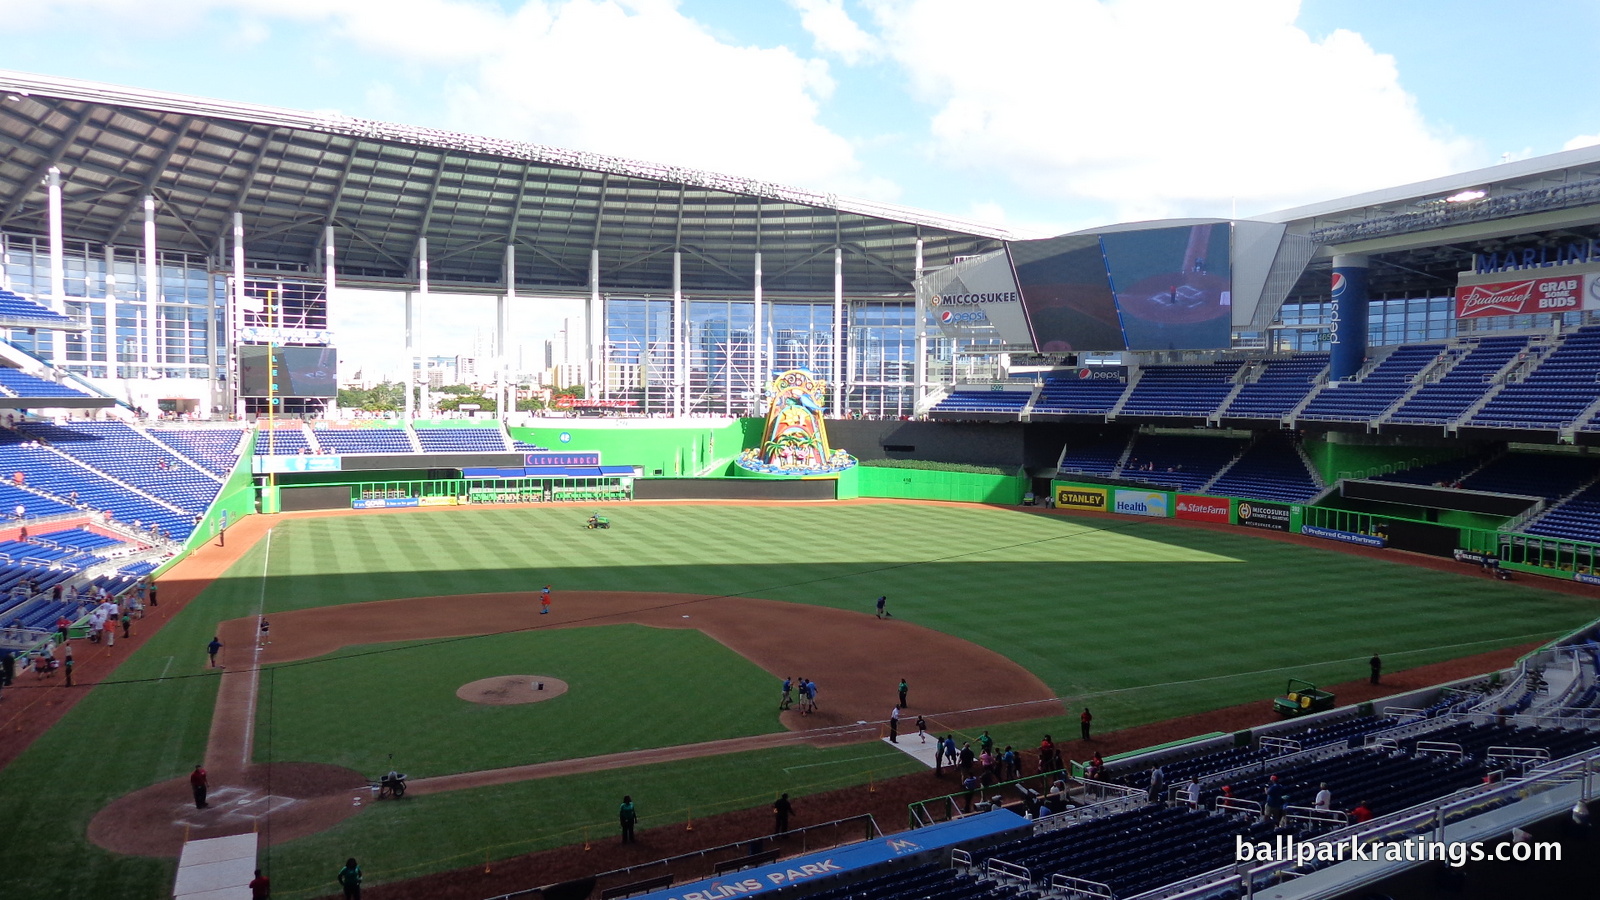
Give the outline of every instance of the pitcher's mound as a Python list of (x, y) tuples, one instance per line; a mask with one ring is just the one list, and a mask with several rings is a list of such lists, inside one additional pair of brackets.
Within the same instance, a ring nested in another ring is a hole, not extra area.
[(462, 685), (455, 693), (459, 698), (470, 702), (492, 705), (505, 705), (531, 703), (551, 699), (566, 692), (569, 687), (564, 681), (546, 676), (510, 675), (483, 679)]

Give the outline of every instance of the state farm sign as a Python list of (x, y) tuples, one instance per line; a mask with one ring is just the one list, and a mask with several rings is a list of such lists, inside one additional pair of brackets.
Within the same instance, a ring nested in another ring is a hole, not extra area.
[(1586, 287), (1597, 276), (1570, 274), (1561, 276), (1457, 287), (1456, 295), (1456, 318), (1470, 318), (1564, 312), (1595, 308), (1595, 299)]
[(1229, 499), (1183, 494), (1179, 494), (1176, 499), (1175, 518), (1221, 523), (1227, 524), (1230, 520), (1230, 503)]

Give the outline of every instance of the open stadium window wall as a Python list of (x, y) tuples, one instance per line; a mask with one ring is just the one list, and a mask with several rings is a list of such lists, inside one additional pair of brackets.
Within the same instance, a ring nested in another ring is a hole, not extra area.
[[(108, 261), (115, 285), (115, 303), (107, 302), (108, 262), (105, 248), (79, 241), (64, 243), (65, 313), (84, 319), (89, 331), (64, 335), (63, 359), (56, 359), (49, 333), (12, 332), (12, 343), (71, 372), (94, 378), (136, 378), (151, 375), (167, 378), (218, 379), (227, 368), (227, 338), (225, 326), (226, 280), (209, 272), (204, 256), (162, 251), (157, 259), (160, 296), (152, 315), (146, 292), (142, 249), (114, 248)], [(33, 297), (48, 296), (50, 281), (49, 247), (47, 238), (13, 234), (5, 236), (4, 275), (10, 289)], [(149, 337), (154, 327), (154, 359)]]
[(914, 387), (916, 339), (914, 303), (900, 301), (865, 301), (852, 304), (848, 311), (849, 326), (846, 354), (845, 410), (872, 417), (891, 417), (912, 415), (916, 399)]
[[(1386, 346), (1442, 341), (1461, 336), (1509, 331), (1548, 330), (1558, 318), (1564, 327), (1576, 327), (1600, 320), (1593, 310), (1555, 314), (1488, 317), (1456, 321), (1453, 295), (1385, 295), (1372, 299), (1369, 315), (1369, 346)], [(1331, 320), (1331, 304), (1325, 301), (1291, 302), (1281, 307), (1280, 318), (1284, 326), (1301, 326), (1298, 330), (1277, 331), (1275, 349), (1307, 352), (1329, 349), (1326, 342)]]
[[(686, 380), (676, 378), (671, 300), (606, 298), (605, 399), (633, 401), (640, 412), (671, 411), (676, 385), (685, 384), (689, 412), (739, 416), (751, 412), (763, 381), (755, 371), (755, 328), (753, 300), (685, 300)], [(847, 410), (875, 416), (911, 414), (915, 348), (914, 309), (909, 301), (854, 301), (849, 304), (844, 393)], [(802, 368), (831, 379), (834, 363), (832, 301), (774, 300), (763, 303), (764, 370)]]

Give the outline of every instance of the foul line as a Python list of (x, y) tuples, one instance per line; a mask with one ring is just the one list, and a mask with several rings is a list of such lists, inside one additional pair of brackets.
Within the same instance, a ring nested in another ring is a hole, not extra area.
[(247, 674), (250, 680), (247, 690), (247, 703), (242, 751), (241, 766), (248, 766), (252, 752), (253, 730), (259, 683), (259, 658), (261, 647), (259, 636), (259, 625), (264, 613), (265, 594), (270, 562), (270, 552), (273, 529), (269, 527), (266, 536), (260, 592), (256, 617), (258, 621), (255, 633), (250, 636), (253, 642), (252, 664)]

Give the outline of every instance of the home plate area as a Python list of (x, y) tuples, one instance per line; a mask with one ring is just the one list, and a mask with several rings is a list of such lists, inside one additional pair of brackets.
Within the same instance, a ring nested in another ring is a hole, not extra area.
[(207, 798), (209, 809), (197, 809), (191, 804), (179, 805), (174, 814), (174, 824), (195, 829), (238, 826), (248, 829), (270, 812), (278, 814), (301, 802), (295, 798), (269, 794), (255, 788), (246, 786), (225, 786), (211, 792)]

